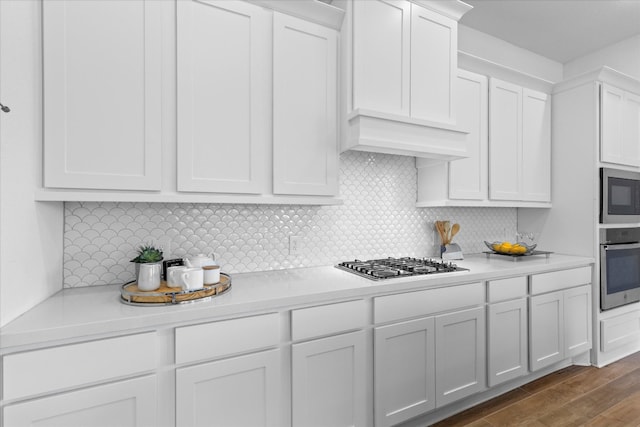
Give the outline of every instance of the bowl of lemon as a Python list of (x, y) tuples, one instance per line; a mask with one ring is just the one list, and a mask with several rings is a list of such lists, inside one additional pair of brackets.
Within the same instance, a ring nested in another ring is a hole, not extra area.
[(485, 241), (485, 245), (491, 250), (496, 253), (503, 255), (518, 256), (530, 255), (536, 247), (536, 244), (529, 245), (523, 242), (510, 243), (506, 241), (502, 242), (492, 242), (492, 243)]

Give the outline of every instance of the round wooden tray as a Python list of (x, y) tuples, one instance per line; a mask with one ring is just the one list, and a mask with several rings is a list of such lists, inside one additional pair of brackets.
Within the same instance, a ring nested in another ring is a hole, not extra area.
[(162, 281), (159, 289), (152, 291), (140, 291), (135, 281), (124, 284), (121, 289), (121, 301), (126, 304), (142, 306), (165, 305), (169, 305), (189, 303), (200, 301), (206, 301), (214, 297), (222, 294), (228, 291), (231, 287), (231, 278), (228, 274), (220, 273), (220, 282), (210, 285), (205, 285), (203, 289), (191, 291), (184, 291), (180, 288), (176, 288), (168, 287), (165, 281)]

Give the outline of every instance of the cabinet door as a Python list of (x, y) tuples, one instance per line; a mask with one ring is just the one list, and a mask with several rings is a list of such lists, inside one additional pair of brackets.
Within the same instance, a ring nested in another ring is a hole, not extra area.
[(366, 371), (364, 331), (356, 332), (292, 345), (292, 409), (293, 425), (298, 426), (365, 426), (366, 412)]
[(337, 111), (337, 31), (286, 15), (274, 12), (273, 101), (273, 169), (274, 185), (273, 190), (275, 194), (326, 195), (336, 195), (338, 186)]
[(270, 163), (271, 108), (270, 101), (271, 75), (270, 59), (269, 14), (265, 9), (242, 1), (187, 0), (177, 2), (177, 187), (179, 191), (190, 191), (257, 194), (270, 191), (270, 179), (267, 167)]
[(183, 368), (176, 369), (176, 420), (178, 426), (218, 426), (222, 427), (243, 426), (249, 427), (268, 426), (279, 427), (281, 410), (279, 397), (281, 393), (280, 372), (280, 350), (272, 350)]
[(454, 199), (486, 200), (488, 191), (488, 96), (488, 84), (487, 77), (459, 69), (456, 94), (457, 122), (461, 127), (470, 131), (467, 140), (468, 158), (457, 160), (449, 163), (449, 198)]
[(522, 90), (519, 86), (491, 78), (490, 82), (489, 103), (489, 163), (490, 167), (489, 184), (489, 190), (490, 198), (494, 200), (519, 200), (521, 196), (520, 190), (521, 186), (520, 167), (522, 136)]
[(374, 388), (375, 426), (391, 426), (414, 417), (435, 408), (435, 349), (434, 318), (430, 317), (374, 328)]
[(622, 144), (624, 148), (626, 164), (633, 166), (640, 166), (640, 96), (632, 93), (626, 92), (624, 102), (624, 110), (622, 134), (623, 139)]
[(156, 380), (155, 376), (148, 376), (51, 396), (6, 406), (3, 410), (3, 426), (73, 427), (111, 427), (115, 426), (144, 427), (157, 425)]
[(578, 355), (592, 348), (592, 326), (591, 317), (592, 313), (591, 290), (591, 285), (587, 285), (568, 290), (564, 292), (564, 317), (565, 321), (564, 326), (564, 336), (564, 356), (569, 357)]
[(624, 91), (615, 87), (603, 84), (601, 88), (601, 145), (600, 149), (601, 161), (605, 162), (621, 164), (627, 164), (623, 142), (624, 99)]
[(411, 4), (411, 78), (410, 111), (410, 117), (446, 123), (455, 123), (454, 96), (454, 87), (456, 83), (457, 63), (457, 21), (416, 5)]
[(529, 322), (530, 326), (530, 343), (529, 347), (530, 355), (530, 370), (534, 371), (562, 360), (564, 357), (563, 353), (564, 345), (564, 327), (563, 292), (555, 292), (536, 296), (530, 298)]
[(547, 94), (523, 88), (522, 101), (522, 147), (521, 164), (522, 190), (521, 199), (525, 201), (536, 201), (547, 202), (551, 201), (551, 103)]
[(527, 302), (525, 298), (488, 305), (488, 385), (491, 387), (526, 374), (528, 370), (527, 364), (528, 356), (527, 349), (528, 345), (527, 324)]
[(410, 107), (410, 62), (411, 4), (404, 0), (371, 0), (353, 2), (353, 109), (366, 109), (408, 116)]
[(161, 41), (161, 3), (149, 0), (119, 1), (98, 0), (89, 2), (75, 1), (43, 1), (44, 121), (44, 183), (45, 187), (124, 190), (161, 190)]
[(435, 317), (436, 379), (436, 406), (440, 407), (480, 391), (486, 388), (485, 337), (485, 310), (483, 306), (476, 308)]

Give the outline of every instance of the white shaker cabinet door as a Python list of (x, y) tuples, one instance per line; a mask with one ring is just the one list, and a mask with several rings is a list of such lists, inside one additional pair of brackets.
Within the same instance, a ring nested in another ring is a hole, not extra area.
[(430, 317), (374, 328), (374, 373), (375, 425), (381, 427), (394, 425), (410, 419), (435, 408), (435, 343), (434, 318)]
[(301, 427), (318, 426), (350, 426), (357, 427), (366, 425), (366, 356), (364, 331), (357, 332), (330, 337), (292, 345), (292, 425)]
[(273, 194), (312, 195), (336, 195), (338, 191), (337, 100), (337, 31), (276, 12), (274, 16), (273, 93)]
[(520, 189), (520, 167), (522, 132), (522, 87), (510, 83), (491, 78), (490, 82), (489, 103), (489, 194), (491, 200), (520, 200), (521, 196)]
[(278, 427), (282, 425), (280, 420), (281, 368), (280, 350), (271, 350), (178, 369), (176, 371), (176, 418), (177, 426), (184, 427), (200, 426), (219, 427), (256, 427), (265, 426)]
[(488, 305), (488, 385), (492, 387), (528, 373), (528, 368), (527, 364), (528, 356), (527, 299), (522, 298), (514, 300)]
[(149, 0), (115, 1), (101, 0), (86, 1), (43, 1), (44, 125), (44, 183), (45, 187), (62, 188), (127, 190), (161, 190), (161, 47), (162, 31), (160, 2)]
[(414, 4), (411, 4), (411, 74), (410, 117), (444, 123), (454, 123), (456, 119), (454, 105), (454, 87), (456, 83), (457, 63), (457, 21)]
[(256, 194), (270, 192), (269, 179), (271, 118), (270, 91), (271, 86), (269, 26), (270, 15), (265, 9), (242, 1), (216, 0), (185, 0), (177, 2), (177, 173), (178, 191), (189, 191)]
[(591, 285), (586, 285), (564, 291), (564, 311), (565, 315), (564, 332), (564, 357), (576, 356), (592, 348), (592, 310)]
[(529, 348), (530, 354), (530, 370), (535, 371), (541, 368), (560, 361), (564, 358), (564, 302), (563, 291), (551, 293), (530, 297), (529, 321), (530, 325), (530, 344)]
[(521, 166), (522, 200), (530, 201), (551, 202), (551, 103), (547, 94), (523, 88), (522, 97), (522, 147)]
[(353, 1), (353, 109), (366, 109), (375, 111), (409, 116), (410, 104), (410, 67), (411, 3), (404, 0), (366, 0), (368, 1)]
[(622, 143), (625, 148), (626, 157), (628, 161), (627, 165), (636, 166), (640, 166), (640, 96), (629, 92), (625, 92), (623, 124), (622, 135), (623, 141)]
[(486, 200), (488, 191), (488, 83), (487, 77), (459, 69), (457, 84), (457, 123), (463, 128), (469, 130), (467, 150), (469, 157), (457, 160), (449, 163), (449, 199)]
[(157, 425), (157, 404), (156, 399), (157, 389), (155, 376), (148, 376), (55, 395), (6, 406), (3, 410), (3, 425), (9, 427), (15, 426), (62, 427), (111, 427), (115, 426), (124, 427), (147, 427)]
[(485, 307), (479, 307), (473, 309), (442, 315), (435, 318), (436, 377), (436, 404), (438, 408), (486, 389), (486, 380)]
[(600, 150), (602, 162), (612, 163), (631, 166), (640, 166), (640, 96), (603, 83), (601, 90), (601, 145)]

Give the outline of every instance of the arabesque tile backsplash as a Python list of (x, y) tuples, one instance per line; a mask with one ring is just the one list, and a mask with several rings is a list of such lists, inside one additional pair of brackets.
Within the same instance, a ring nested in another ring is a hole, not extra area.
[[(484, 250), (483, 240), (499, 240), (512, 238), (517, 228), (516, 208), (415, 208), (416, 176), (415, 159), (411, 157), (346, 151), (341, 156), (340, 193), (345, 204), (336, 206), (188, 204), (166, 203), (125, 203), (65, 202), (64, 259), (64, 287), (73, 287), (123, 283), (134, 279), (134, 266), (131, 262), (139, 245), (151, 242), (165, 246), (165, 259), (215, 251), (223, 272), (233, 273), (329, 265), (345, 260), (393, 256), (439, 256), (439, 241), (434, 230), (435, 220), (448, 220), (461, 223), (461, 230), (454, 240), (467, 253), (477, 253)], [(299, 255), (289, 255), (289, 235), (300, 236)]]

